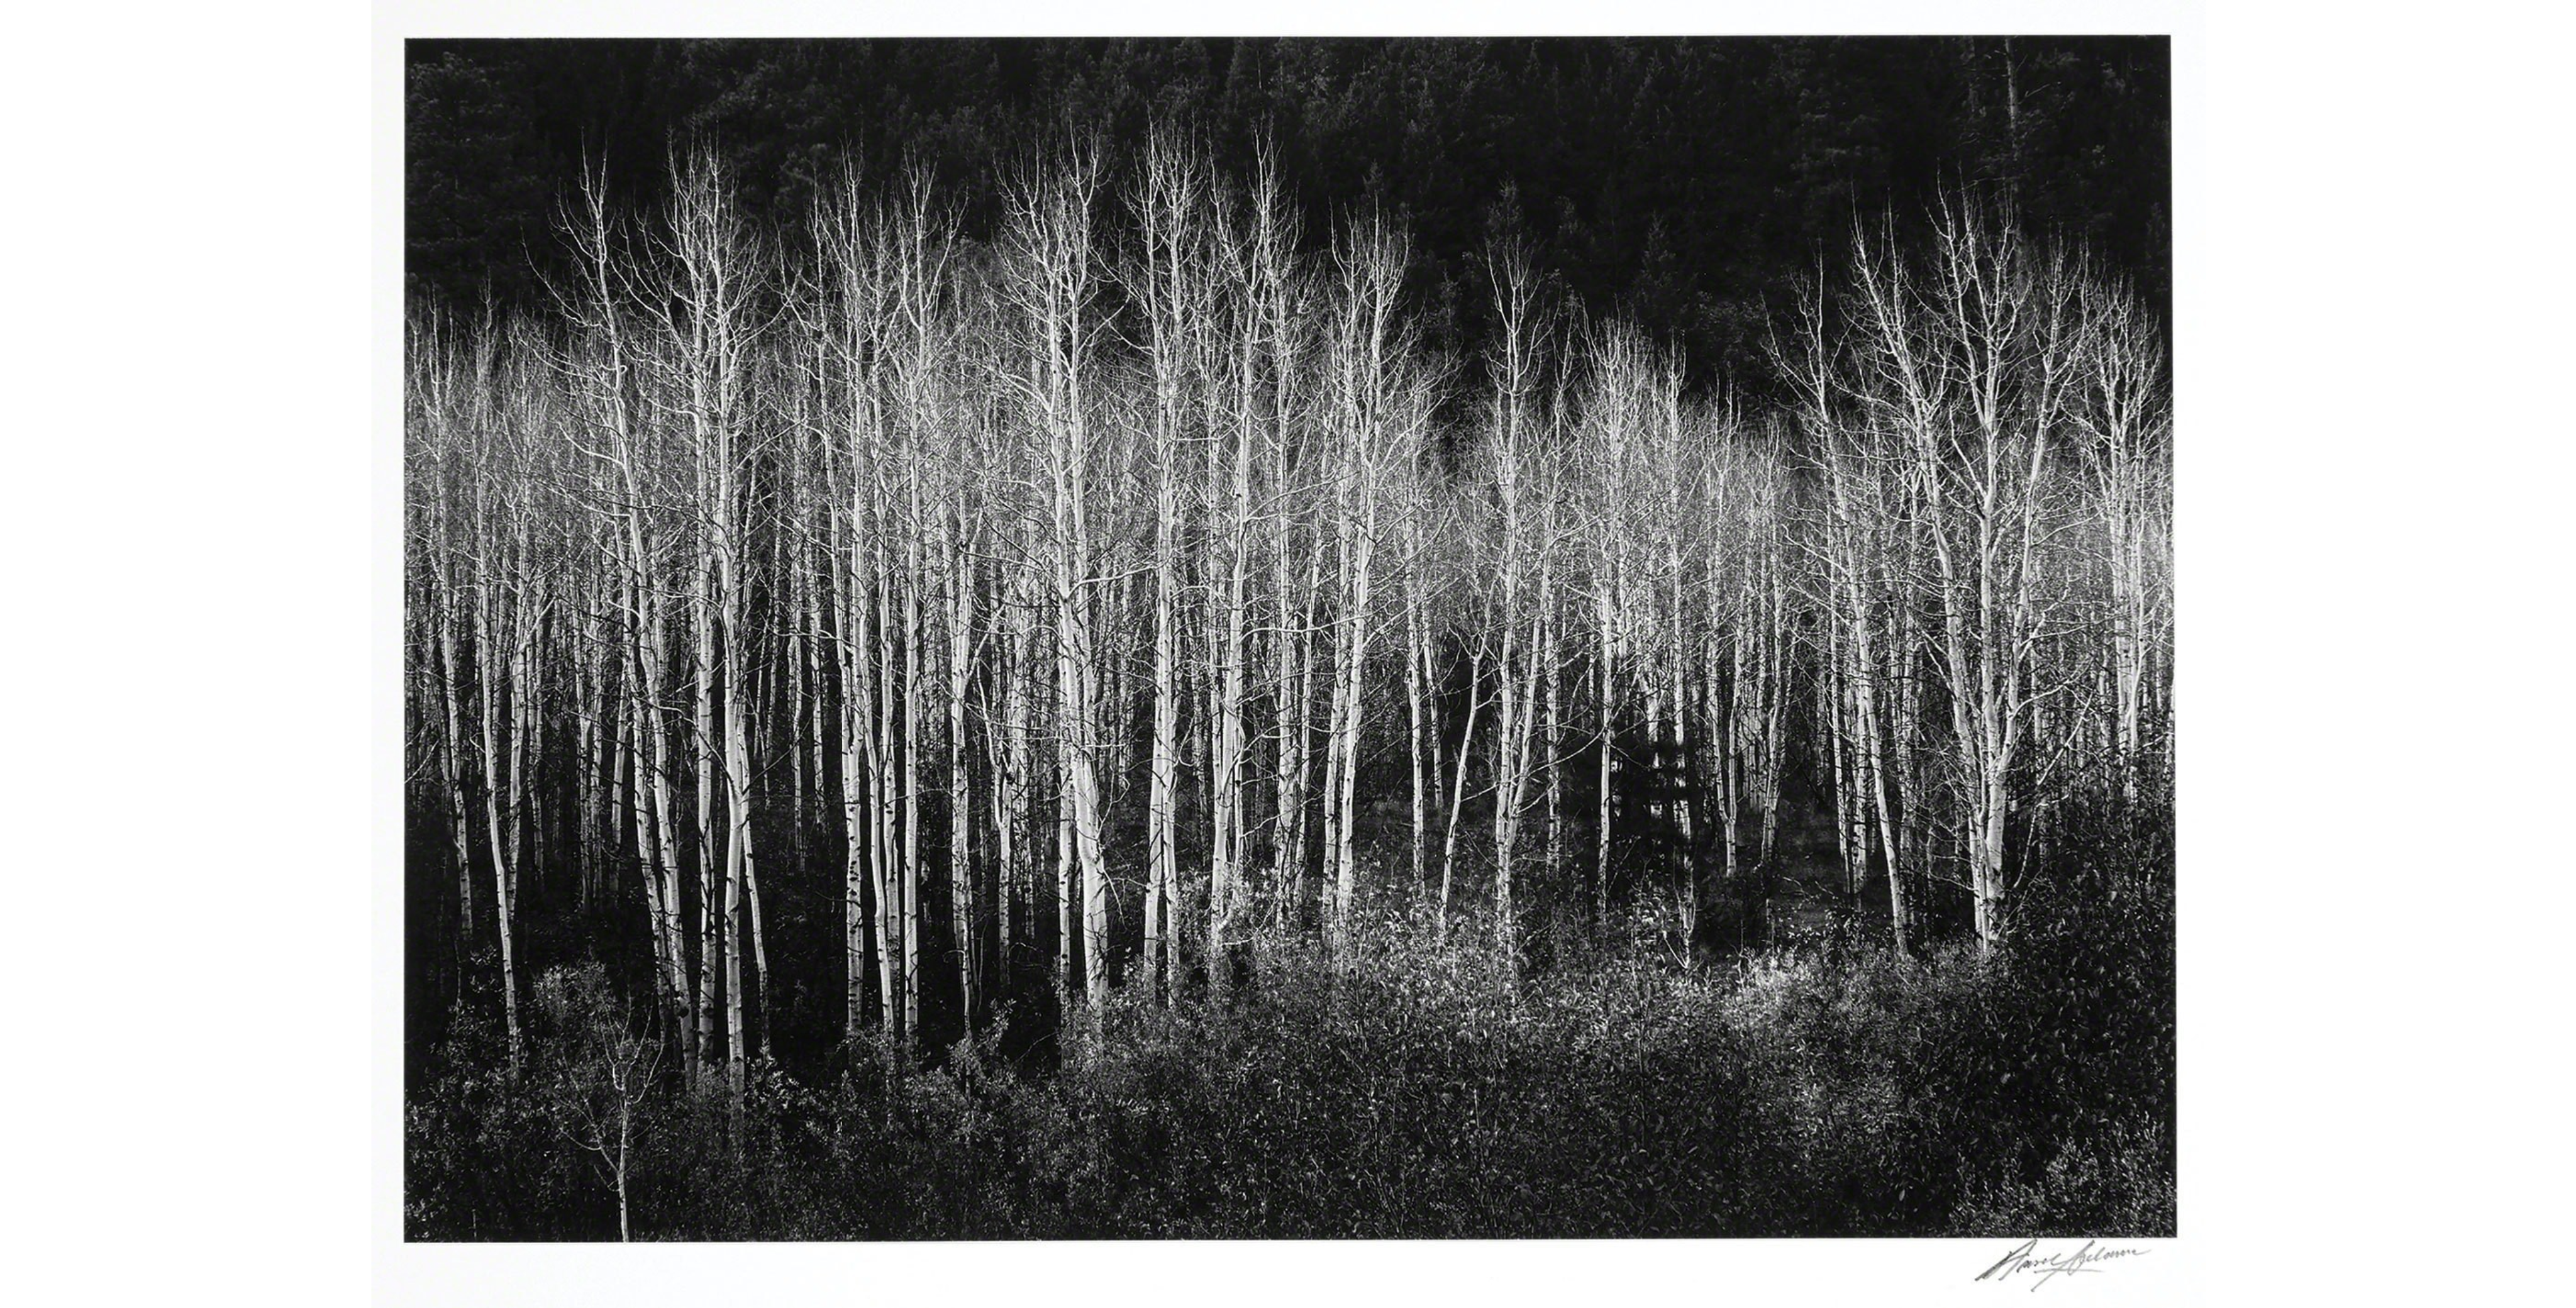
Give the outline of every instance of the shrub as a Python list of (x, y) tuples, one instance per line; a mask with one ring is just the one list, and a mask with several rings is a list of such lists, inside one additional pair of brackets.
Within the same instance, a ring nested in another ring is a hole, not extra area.
[[(2151, 1234), (2172, 1228), (2169, 935), (2153, 880), (2066, 843), (2067, 872), (2021, 899), (2021, 936), (1996, 960), (1943, 948), (1911, 960), (1769, 949), (1696, 972), (1665, 958), (1560, 955), (1547, 971), (1524, 974), (1472, 918), (1442, 930), (1425, 909), (1378, 906), (1340, 958), (1294, 930), (1255, 933), (1260, 982), (1222, 1011), (1121, 990), (1097, 1013), (1064, 1016), (1060, 1067), (1023, 1071), (988, 1033), (935, 1052), (925, 1067), (863, 1045), (830, 1081), (808, 1084), (777, 1064), (755, 1065), (737, 1124), (720, 1091), (673, 1092), (647, 1105), (633, 1199), (649, 1233), (678, 1238), (1779, 1236), (2014, 1231)], [(613, 1235), (614, 1215), (524, 1091), (488, 1072), (498, 1044), (463, 1017), (412, 1112), (413, 1232), (442, 1239)], [(560, 1055), (568, 1022), (547, 1015), (531, 1065)]]

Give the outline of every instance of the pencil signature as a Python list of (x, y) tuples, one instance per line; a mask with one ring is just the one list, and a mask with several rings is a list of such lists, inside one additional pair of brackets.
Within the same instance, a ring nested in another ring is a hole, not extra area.
[(2034, 1237), (2009, 1253), (1978, 1276), (1976, 1280), (2006, 1280), (2016, 1273), (2029, 1272), (2035, 1276), (2030, 1289), (2035, 1290), (2055, 1276), (2082, 1273), (2097, 1273), (2106, 1269), (2096, 1264), (2112, 1260), (2142, 1256), (2150, 1250), (2134, 1247), (2100, 1247), (2088, 1240), (2076, 1251), (2041, 1255), (2035, 1253), (2039, 1240)]

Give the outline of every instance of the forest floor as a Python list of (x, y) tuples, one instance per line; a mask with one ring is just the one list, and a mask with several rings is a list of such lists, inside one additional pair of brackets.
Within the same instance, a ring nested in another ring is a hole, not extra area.
[[(1870, 949), (1772, 948), (1696, 969), (1657, 953), (1610, 948), (1535, 971), (1505, 961), (1484, 924), (1382, 905), (1349, 955), (1329, 960), (1310, 935), (1269, 930), (1256, 943), (1255, 983), (1221, 1011), (1187, 995), (1165, 1006), (1129, 986), (1096, 1015), (1072, 1012), (1056, 1066), (1032, 1069), (1000, 1054), (1009, 1027), (921, 1059), (865, 1050), (827, 1078), (756, 1065), (737, 1115), (720, 1091), (663, 1086), (636, 1111), (629, 1198), (638, 1239), (1790, 1236), (2028, 1233), (2151, 1236), (2173, 1231), (2170, 899), (2160, 909), (2075, 922), (2076, 955), (2034, 946), (1997, 960), (1950, 948), (1904, 962)], [(418, 1239), (615, 1239), (617, 1207), (598, 1161), (565, 1144), (594, 1042), (539, 1018), (525, 1072), (503, 1073), (490, 1022), (467, 1013), (436, 1050), (408, 1113), (407, 1232)], [(568, 984), (606, 986), (595, 969)]]

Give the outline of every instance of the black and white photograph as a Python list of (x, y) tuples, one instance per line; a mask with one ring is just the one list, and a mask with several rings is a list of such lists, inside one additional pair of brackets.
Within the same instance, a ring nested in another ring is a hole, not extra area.
[(404, 1237), (421, 1241), (2173, 1236), (2176, 1207), (2168, 42), (2164, 37), (410, 41), (404, 82)]

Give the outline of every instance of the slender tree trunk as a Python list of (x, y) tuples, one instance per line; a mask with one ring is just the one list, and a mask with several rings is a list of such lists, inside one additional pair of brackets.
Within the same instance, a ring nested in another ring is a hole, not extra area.
[(1608, 565), (1613, 579), (1597, 593), (1596, 621), (1599, 634), (1597, 680), (1599, 754), (1594, 869), (1594, 923), (1597, 929), (1608, 925), (1618, 746), (1618, 662), (1619, 644), (1617, 624), (1617, 545), (1614, 537), (1606, 541), (1613, 553)]
[[(1895, 816), (1891, 811), (1886, 778), (1888, 769), (1882, 754), (1882, 733), (1877, 718), (1876, 665), (1870, 646), (1870, 622), (1854, 581), (1853, 603), (1860, 618), (1856, 624), (1851, 677), (1863, 749), (1861, 753), (1862, 779), (1876, 810), (1888, 875), (1893, 946), (1900, 958), (1908, 954), (1908, 922), (1904, 875), (1905, 863), (1901, 856)], [(1910, 705), (1900, 712), (1901, 719), (1910, 717)]]
[(899, 1048), (907, 1038), (901, 998), (906, 989), (904, 978), (902, 876), (896, 844), (899, 796), (894, 774), (897, 716), (895, 708), (896, 636), (892, 621), (889, 594), (891, 584), (881, 533), (871, 552), (874, 567), (868, 581), (873, 610), (873, 645), (866, 672), (874, 710), (870, 724), (868, 770), (872, 808), (870, 835), (871, 883), (876, 910), (872, 951), (877, 961), (880, 1019), (892, 1045)]
[(1068, 699), (1059, 680), (1057, 697), (1059, 742), (1055, 760), (1054, 792), (1056, 796), (1056, 949), (1060, 994), (1068, 1001), (1081, 995), (1082, 976), (1078, 969), (1074, 833), (1075, 809), (1072, 800), (1070, 724), (1062, 717), (1062, 706)]
[(474, 612), (474, 644), (479, 664), (480, 714), (486, 795), (486, 814), (493, 859), (496, 913), (501, 960), (505, 1026), (513, 1074), (520, 1067), (521, 1041), (518, 1007), (511, 862), (516, 854), (503, 829), (502, 810), (515, 804), (514, 780), (501, 774), (503, 756), (496, 737), (499, 716), (498, 661), (489, 581), (479, 587)]
[(646, 875), (658, 884), (656, 925), (668, 966), (666, 981), (669, 1010), (680, 1037), (685, 1075), (694, 1087), (701, 1061), (697, 1005), (691, 980), (679, 856), (680, 842), (671, 784), (666, 729), (660, 706), (667, 653), (660, 606), (654, 595), (652, 582), (640, 565), (632, 587), (640, 629), (630, 648), (632, 679), (638, 697), (632, 707), (639, 744), (636, 766), (649, 781), (649, 814), (638, 815), (639, 851), (646, 854)]
[(1538, 751), (1545, 774), (1544, 820), (1545, 824), (1544, 889), (1552, 897), (1564, 894), (1563, 842), (1562, 707), (1561, 697), (1560, 622), (1551, 596), (1543, 624), (1539, 670), (1544, 680), (1544, 709)]
[(435, 619), (445, 743), (442, 753), (448, 800), (453, 816), (450, 831), (457, 872), (458, 937), (456, 944), (460, 967), (470, 948), (476, 920), (470, 847), (471, 812), (463, 762), (464, 738), (461, 728), (460, 702), (463, 692), (459, 683), (456, 647), (461, 605), (442, 588), (441, 611)]
[(1408, 557), (1404, 578), (1404, 602), (1406, 629), (1407, 750), (1410, 769), (1410, 826), (1411, 886), (1417, 896), (1427, 884), (1429, 778), (1426, 774), (1426, 698), (1428, 671), (1431, 657), (1422, 591), (1424, 559), (1419, 526), (1423, 511), (1418, 504), (1405, 515)]
[(773, 1058), (771, 1039), (772, 1016), (769, 963), (765, 948), (762, 904), (756, 870), (758, 861), (746, 843), (743, 859), (743, 875), (749, 910), (755, 994), (759, 1024), (757, 1042), (760, 1055), (763, 1059)]
[(715, 721), (714, 695), (716, 682), (715, 628), (707, 592), (713, 565), (701, 555), (692, 600), (697, 659), (693, 671), (696, 835), (695, 854), (698, 903), (701, 908), (696, 1040), (702, 1058), (712, 1067), (719, 1044), (716, 1026), (722, 1012), (720, 992), (728, 922), (719, 884), (718, 839), (714, 808), (717, 792), (719, 736)]
[(1469, 706), (1464, 721), (1454, 767), (1448, 816), (1444, 826), (1439, 920), (1441, 937), (1445, 939), (1454, 889), (1456, 844), (1460, 812), (1462, 808), (1477, 715), (1482, 705), (1481, 686), (1484, 652), (1480, 646), (1471, 653), (1469, 671)]
[(1179, 676), (1179, 515), (1178, 438), (1171, 410), (1175, 397), (1164, 395), (1156, 455), (1158, 467), (1154, 559), (1154, 641), (1152, 731), (1147, 819), (1149, 872), (1145, 903), (1143, 983), (1157, 1000), (1167, 996), (1167, 942), (1175, 937), (1169, 921), (1178, 860), (1179, 707), (1183, 692)]
[(920, 592), (925, 579), (916, 499), (914, 521), (909, 526), (903, 593), (900, 783), (902, 792), (901, 851), (897, 888), (903, 959), (902, 974), (903, 1033), (907, 1046), (919, 1040), (921, 934), (927, 918), (921, 900), (924, 880), (920, 852), (921, 814), (923, 650), (926, 641)]
[(948, 726), (950, 766), (950, 881), (952, 936), (956, 953), (963, 1023), (970, 1032), (981, 1009), (976, 883), (974, 874), (972, 773), (967, 745), (967, 706), (972, 673), (974, 580), (960, 508), (949, 515), (950, 661)]
[(1226, 523), (1225, 591), (1215, 660), (1218, 685), (1213, 722), (1211, 866), (1206, 964), (1211, 1002), (1223, 1006), (1231, 980), (1231, 944), (1244, 861), (1245, 738), (1247, 576), (1250, 564), (1252, 442), (1250, 344), (1246, 329), (1246, 362), (1242, 370), (1241, 420), (1233, 432), (1231, 494)]
[(1320, 654), (1313, 607), (1319, 586), (1322, 549), (1311, 550), (1302, 587), (1282, 586), (1283, 608), (1281, 627), (1294, 671), (1281, 724), (1282, 760), (1278, 786), (1278, 851), (1274, 885), (1282, 896), (1278, 906), (1282, 921), (1301, 921), (1307, 888), (1308, 810), (1307, 785), (1312, 764), (1311, 707)]
[(728, 1086), (737, 1118), (747, 1079), (747, 1047), (741, 913), (745, 910), (750, 869), (752, 816), (749, 717), (757, 697), (750, 693), (745, 651), (744, 587), (737, 571), (740, 549), (730, 434), (719, 445), (724, 464), (717, 480), (718, 508), (714, 605), (720, 654), (716, 670), (723, 684), (719, 710), (726, 823), (722, 925)]

